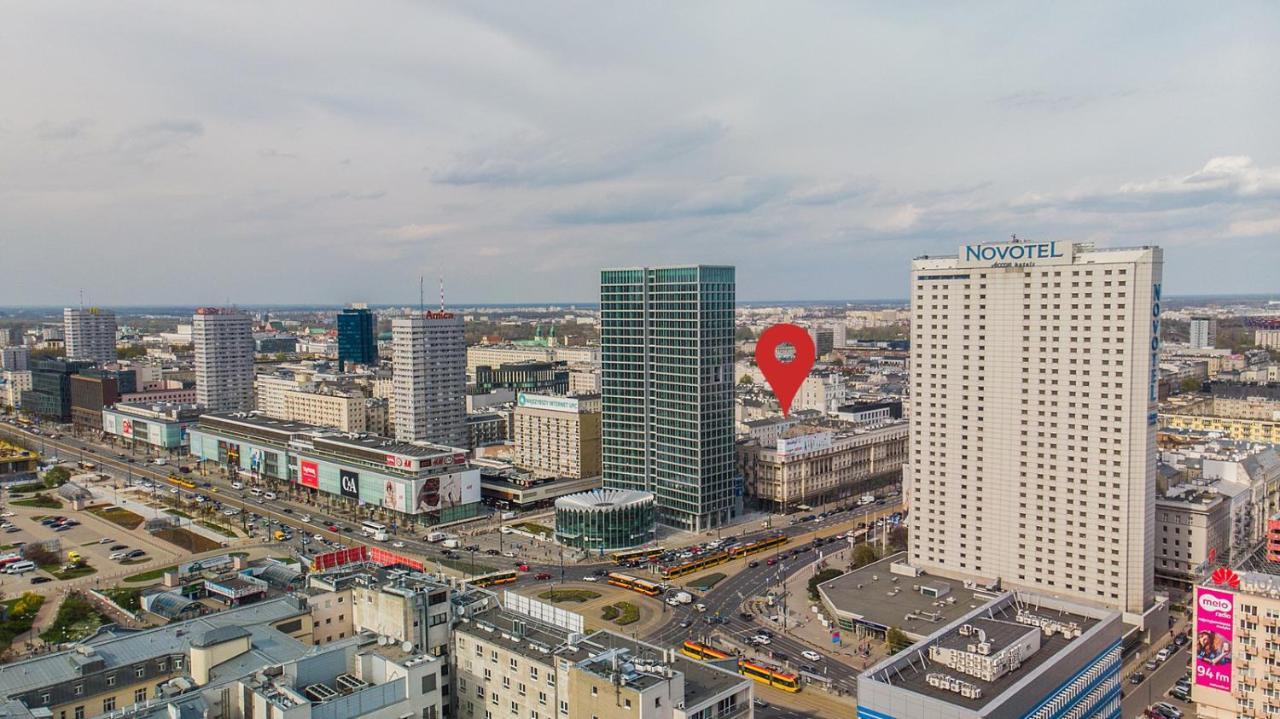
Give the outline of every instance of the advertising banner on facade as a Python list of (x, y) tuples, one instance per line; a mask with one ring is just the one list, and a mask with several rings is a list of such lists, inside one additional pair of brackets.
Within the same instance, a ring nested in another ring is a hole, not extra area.
[(339, 488), (342, 496), (359, 500), (360, 499), (359, 482), (359, 474), (350, 470), (340, 470), (339, 474), (340, 476)]
[(304, 460), (300, 460), (299, 469), (299, 483), (304, 486), (319, 489), (319, 472), (318, 465), (314, 462)]
[(417, 470), (417, 459), (394, 454), (387, 454), (385, 457), (385, 466), (400, 469), (413, 470)]
[(121, 436), (128, 438), (132, 438), (134, 434), (133, 431), (133, 422), (129, 419), (124, 419), (121, 424)]
[(1196, 617), (1194, 653), (1194, 665), (1195, 681), (1198, 686), (1229, 692), (1232, 688), (1231, 646), (1233, 634), (1234, 594), (1198, 586), (1196, 590)]
[(387, 478), (383, 480), (381, 507), (404, 513), (409, 513), (408, 501), (412, 489), (412, 485), (397, 479)]
[(419, 490), (414, 513), (433, 512), (480, 501), (479, 470), (465, 470), (425, 478)]

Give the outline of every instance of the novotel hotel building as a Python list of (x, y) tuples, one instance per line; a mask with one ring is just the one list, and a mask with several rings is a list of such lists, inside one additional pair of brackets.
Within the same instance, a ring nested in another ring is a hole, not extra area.
[(1166, 629), (1153, 593), (1155, 446), (1162, 253), (1158, 247), (1103, 249), (1086, 243), (1017, 241), (963, 246), (956, 255), (918, 257), (911, 265), (910, 435), (904, 486), (911, 507), (909, 564), (930, 574), (1002, 585), (1120, 610), (1127, 626)]
[(247, 483), (262, 485), (296, 497), (308, 497), (327, 503), (350, 502), (366, 509), (368, 515), (379, 517), (400, 527), (409, 524), (431, 525), (452, 522), (476, 516), (480, 508), (480, 470), (469, 465), (465, 450), (422, 442), (404, 442), (376, 435), (340, 433), (328, 428), (266, 417), (255, 413), (204, 414), (190, 432), (191, 454), (224, 468)]

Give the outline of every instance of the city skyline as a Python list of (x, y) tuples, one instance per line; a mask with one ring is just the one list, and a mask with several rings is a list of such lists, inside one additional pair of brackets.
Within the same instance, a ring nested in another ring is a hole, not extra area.
[[(17, 76), (0, 127), (6, 180), (0, 192), (8, 261), (49, 271), (17, 273), (0, 293), (0, 304), (67, 305), (80, 287), (100, 306), (163, 304), (190, 297), (193, 304), (412, 300), (418, 276), (444, 276), (453, 302), (528, 302), (547, 297), (589, 298), (598, 267), (719, 262), (738, 266), (743, 300), (809, 296), (903, 296), (902, 259), (968, 242), (997, 242), (1014, 233), (1035, 240), (1094, 241), (1105, 247), (1159, 245), (1167, 251), (1171, 295), (1268, 290), (1260, 273), (1238, 272), (1238, 257), (1263, 266), (1280, 258), (1280, 141), (1257, 120), (1276, 110), (1277, 8), (1266, 5), (1012, 9), (835, 8), (814, 3), (746, 9), (716, 2), (678, 12), (649, 7), (530, 8), (447, 3), (363, 11), (317, 10), (300, 33), (291, 13), (213, 6), (160, 13), (88, 7), (35, 5), (9, 17), (15, 40), (0, 51)], [(128, 32), (101, 33), (125, 21)]]

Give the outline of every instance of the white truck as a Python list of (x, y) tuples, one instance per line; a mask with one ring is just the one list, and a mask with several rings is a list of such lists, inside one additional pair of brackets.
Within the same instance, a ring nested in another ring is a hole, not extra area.
[(673, 598), (677, 603), (686, 605), (692, 603), (693, 597), (690, 593), (682, 591), (674, 594)]
[(874, 495), (868, 494), (863, 494), (859, 501), (859, 505), (862, 506), (872, 504), (876, 501)]
[(505, 520), (514, 519), (517, 515), (517, 513), (513, 511), (503, 511), (500, 516), (501, 520)]
[(443, 541), (447, 536), (444, 532), (436, 531), (428, 533), (425, 540), (431, 543), (435, 543)]
[(450, 549), (456, 549), (460, 547), (461, 543), (459, 539), (454, 538), (451, 538), (443, 540), (442, 545), (443, 546)]

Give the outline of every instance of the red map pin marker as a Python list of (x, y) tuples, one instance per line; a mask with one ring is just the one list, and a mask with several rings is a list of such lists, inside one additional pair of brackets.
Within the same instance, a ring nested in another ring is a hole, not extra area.
[[(815, 360), (816, 350), (812, 339), (807, 330), (797, 325), (784, 323), (774, 325), (765, 330), (757, 340), (755, 360), (780, 403), (784, 416), (788, 415), (790, 406), (795, 395), (812, 368)], [(776, 349), (783, 344), (791, 344), (795, 349), (795, 356), (790, 362), (782, 362), (776, 358)]]

